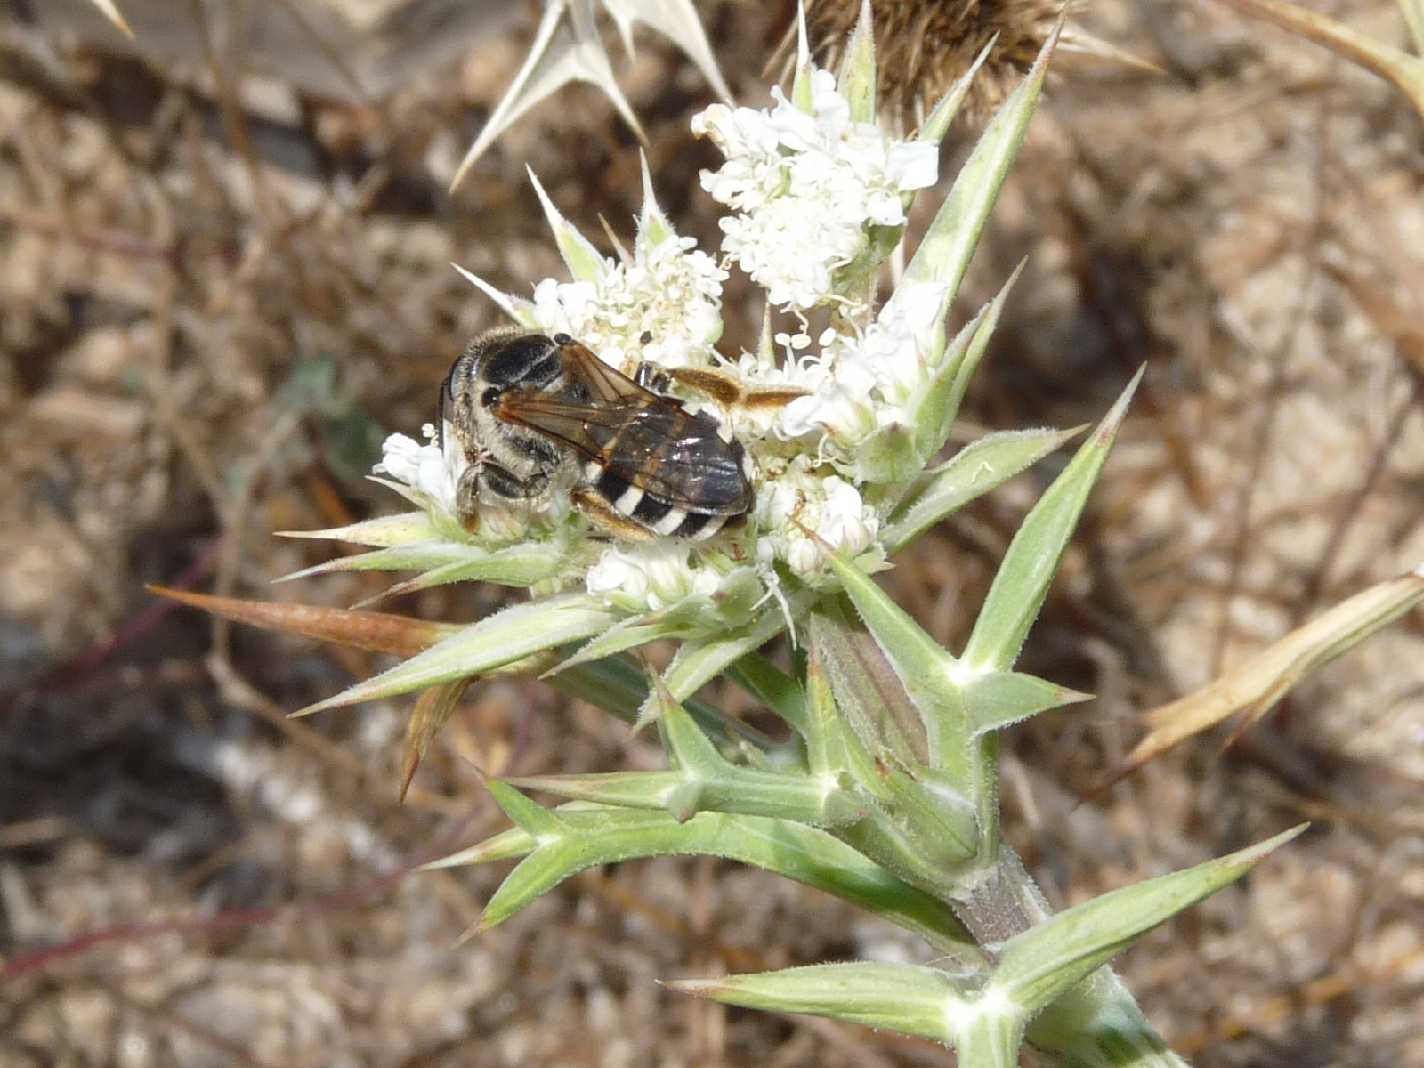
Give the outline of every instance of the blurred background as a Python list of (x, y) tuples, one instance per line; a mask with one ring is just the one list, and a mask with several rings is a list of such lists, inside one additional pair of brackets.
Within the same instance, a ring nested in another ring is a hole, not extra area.
[[(272, 587), (271, 580), (340, 549), (273, 538), (271, 531), (334, 526), (396, 504), (364, 478), (386, 432), (419, 430), (451, 359), (499, 313), (448, 266), (455, 260), (508, 292), (563, 273), (524, 169), (587, 234), (628, 233), (640, 200), (638, 139), (597, 89), (571, 86), (512, 126), (450, 194), (454, 171), (526, 55), (541, 6), (476, 0), (123, 0), (137, 38), (126, 40), (84, 0), (0, 0), (0, 1066), (893, 1066), (947, 1063), (942, 1049), (823, 1020), (773, 1017), (677, 998), (656, 980), (860, 957), (924, 960), (914, 940), (808, 889), (712, 860), (641, 862), (584, 874), (500, 928), (454, 948), (504, 873), (502, 866), (412, 876), (411, 867), (502, 827), (479, 776), (654, 767), (656, 743), (534, 681), (477, 684), (398, 805), (396, 769), (408, 703), (375, 704), (291, 722), (286, 714), (384, 666), (381, 658), (224, 625), (146, 594), (145, 582), (258, 598), (346, 606), (381, 590), (372, 576), (337, 575)], [(1150, 1018), (1198, 1066), (1424, 1066), (1424, 616), (1418, 610), (1316, 676), (1229, 748), (1230, 727), (1192, 740), (1085, 804), (1141, 735), (1139, 713), (1198, 687), (1331, 604), (1424, 561), (1424, 119), (1391, 86), (1312, 44), (1207, 0), (1098, 0), (1074, 13), (1078, 26), (1161, 69), (1098, 61), (1060, 62), (977, 258), (962, 312), (990, 297), (1021, 257), (1029, 257), (957, 434), (1094, 421), (1144, 360), (1149, 374), (1027, 651), (1026, 669), (1099, 697), (1006, 737), (1007, 831), (1056, 907), (1231, 850), (1308, 817), (1315, 828), (1252, 875), (1150, 936), (1119, 963)], [(682, 50), (647, 32), (630, 58), (608, 33), (618, 79), (640, 120), (658, 199), (680, 231), (715, 249), (720, 233), (696, 175), (720, 157), (686, 125), (715, 95)], [(927, 535), (885, 580), (935, 636), (956, 647), (1019, 518), (1055, 470), (1051, 461)], [(995, 31), (1001, 35), (975, 113), (987, 113), (1054, 17), (1043, 3), (997, 0), (899, 20), (923, 78), (951, 78)], [(791, 4), (705, 0), (698, 10), (735, 99), (762, 105)], [(471, 585), (427, 592), (386, 606), (433, 619), (478, 619), (506, 595)], [(1328, 12), (1375, 39), (1406, 47), (1400, 10), (1385, 0), (1338, 0)], [(762, 311), (735, 275), (727, 292), (728, 350), (753, 336)], [(943, 173), (951, 176), (977, 128), (967, 120), (945, 145)], [(889, 86), (912, 111), (919, 87)], [(755, 716), (742, 693), (714, 697)]]

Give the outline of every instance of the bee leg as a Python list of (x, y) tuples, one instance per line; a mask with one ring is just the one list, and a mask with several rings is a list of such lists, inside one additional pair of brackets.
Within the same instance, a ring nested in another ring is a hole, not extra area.
[(539, 472), (525, 480), (521, 480), (504, 468), (492, 463), (486, 462), (482, 467), (479, 474), (480, 484), (494, 496), (513, 501), (525, 501), (540, 495), (546, 490), (549, 483), (549, 475)]
[(628, 541), (650, 541), (656, 536), (653, 532), (623, 515), (594, 493), (583, 487), (575, 487), (570, 494), (571, 501), (578, 510), (599, 533), (607, 537)]
[(477, 463), (467, 466), (461, 474), (456, 486), (455, 501), (456, 514), (462, 525), (469, 533), (474, 534), (479, 530), (479, 490), (482, 467)]
[(455, 507), (458, 519), (468, 532), (475, 533), (478, 529), (481, 500), (488, 502), (491, 498), (522, 503), (539, 496), (546, 491), (550, 480), (547, 474), (540, 472), (522, 481), (506, 469), (488, 460), (470, 463), (462, 473), (456, 486)]
[(657, 365), (645, 361), (638, 364), (634, 373), (634, 380), (640, 386), (653, 392), (664, 395), (668, 395), (673, 380), (666, 370)]

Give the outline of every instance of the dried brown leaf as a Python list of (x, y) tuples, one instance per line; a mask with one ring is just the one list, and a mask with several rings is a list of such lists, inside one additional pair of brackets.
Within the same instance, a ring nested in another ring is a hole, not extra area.
[(1149, 711), (1144, 717), (1151, 729), (1127, 757), (1123, 765), (1095, 794), (1181, 742), (1236, 714), (1243, 713), (1242, 730), (1259, 720), (1290, 690), (1312, 672), (1399, 617), (1424, 598), (1424, 575), (1417, 571), (1372, 586), (1323, 613), (1196, 692)]
[(430, 622), (392, 614), (319, 606), (255, 601), (201, 594), (149, 584), (150, 592), (240, 623), (372, 651), (410, 657), (460, 629), (455, 626)]
[(408, 724), (403, 754), (399, 798), (403, 803), (415, 773), (430, 742), (449, 719), (457, 707), (472, 679), (466, 678), (426, 690), (420, 696)]

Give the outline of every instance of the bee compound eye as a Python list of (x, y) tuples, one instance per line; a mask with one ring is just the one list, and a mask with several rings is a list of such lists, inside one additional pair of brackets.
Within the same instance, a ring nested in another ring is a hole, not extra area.
[(553, 341), (559, 345), (567, 345), (572, 343), (573, 339), (569, 334), (560, 332), (553, 335)]
[(491, 408), (495, 406), (498, 402), (502, 391), (496, 387), (488, 387), (482, 393), (480, 399), (481, 403), (484, 407)]

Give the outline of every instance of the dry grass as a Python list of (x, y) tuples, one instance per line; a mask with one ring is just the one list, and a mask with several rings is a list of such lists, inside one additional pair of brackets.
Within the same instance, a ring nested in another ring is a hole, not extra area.
[[(0, 1065), (647, 1065), (890, 1066), (945, 1063), (925, 1046), (819, 1021), (785, 1020), (674, 999), (656, 979), (919, 949), (832, 901), (762, 874), (706, 861), (638, 863), (579, 878), (494, 933), (451, 949), (503, 872), (405, 876), (411, 865), (500, 825), (472, 767), (528, 773), (649, 766), (656, 750), (615, 723), (532, 682), (479, 685), (427, 761), (404, 808), (393, 802), (404, 706), (381, 705), (290, 724), (281, 715), (375, 669), (378, 660), (235, 630), (146, 597), (144, 581), (346, 605), (375, 591), (356, 574), (271, 589), (268, 580), (318, 558), (268, 530), (332, 524), (392, 503), (358, 477), (383, 429), (419, 427), (450, 357), (495, 315), (446, 265), (452, 258), (515, 291), (558, 268), (522, 170), (527, 162), (585, 231), (624, 227), (637, 206), (636, 145), (595, 93), (571, 90), (518, 125), (452, 201), (442, 192), (455, 160), (519, 58), (500, 38), (366, 106), (318, 100), (210, 54), (145, 63), (19, 30), (11, 8), (0, 37), (0, 500), (0, 914)], [(974, 273), (975, 300), (1032, 254), (968, 415), (979, 426), (1067, 425), (1094, 418), (1143, 359), (1151, 375), (1029, 649), (1029, 668), (1100, 699), (1011, 734), (1005, 792), (1013, 839), (1058, 904), (1215, 855), (1308, 816), (1317, 826), (1254, 876), (1151, 937), (1121, 962), (1150, 1016), (1202, 1066), (1422, 1065), (1424, 635), (1420, 613), (1331, 667), (1227, 753), (1205, 738), (1178, 749), (1092, 805), (1075, 806), (1139, 737), (1133, 714), (1194, 687), (1319, 609), (1424, 559), (1424, 354), (1417, 325), (1424, 313), (1424, 139), (1417, 116), (1381, 84), (1279, 33), (1207, 7), (1162, 18), (1110, 1), (1092, 11), (1094, 32), (1175, 70), (1064, 79), (1045, 102)], [(957, 642), (1036, 483), (1024, 480), (927, 537), (888, 581), (940, 638)], [(645, 45), (627, 76), (665, 208), (706, 245), (716, 232), (695, 178), (712, 151), (684, 133), (706, 89), (669, 51)], [(748, 95), (780, 32), (751, 4), (708, 5), (709, 27), (736, 91)], [(473, 588), (425, 593), (398, 607), (443, 619), (477, 618), (499, 595)], [(1354, 3), (1334, 13), (1377, 34), (1399, 34), (1392, 7)], [(733, 289), (728, 343), (748, 337), (757, 312)]]

